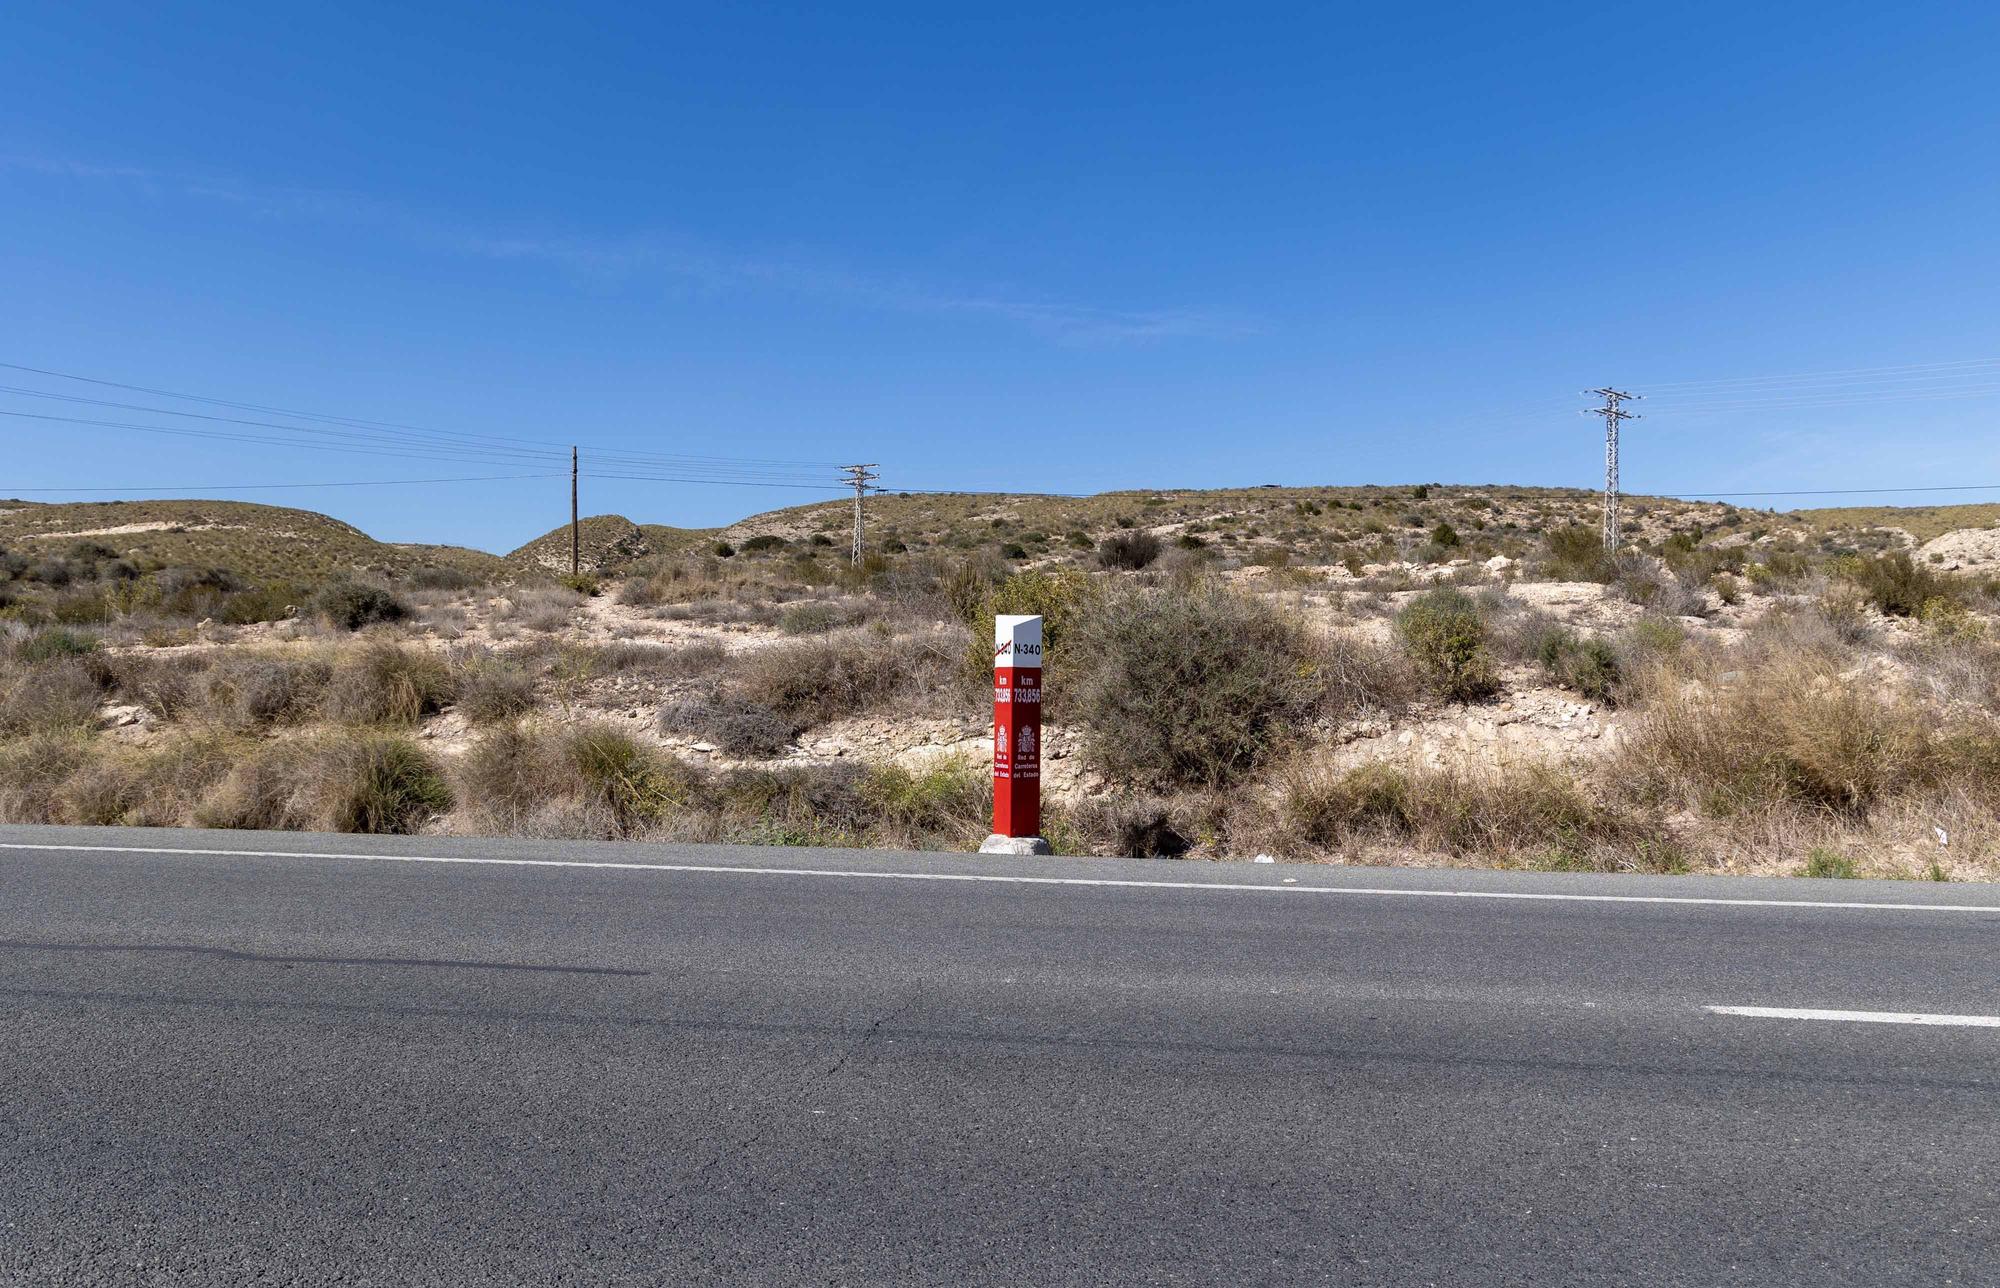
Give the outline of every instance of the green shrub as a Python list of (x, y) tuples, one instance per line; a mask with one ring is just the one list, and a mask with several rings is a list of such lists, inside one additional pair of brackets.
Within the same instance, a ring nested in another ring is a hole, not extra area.
[(1098, 597), (1088, 574), (1076, 568), (1025, 569), (1005, 577), (964, 619), (972, 637), (969, 660), (974, 673), (991, 672), (994, 617), (1002, 615), (1029, 615), (1042, 617), (1045, 667), (1059, 668), (1065, 644), (1091, 614)]
[(94, 741), (86, 731), (70, 730), (41, 732), (24, 738), (0, 741), (0, 819), (15, 823), (61, 824), (80, 821), (73, 815), (68, 784), (74, 776), (85, 769), (93, 759)]
[(213, 615), (225, 624), (238, 625), (284, 620), (294, 615), (299, 604), (307, 602), (311, 598), (300, 587), (287, 583), (272, 583), (224, 595)]
[(694, 793), (693, 771), (637, 742), (632, 736), (608, 726), (592, 725), (575, 729), (564, 738), (564, 754), (583, 786), (587, 802), (607, 811), (621, 834), (629, 834), (686, 808)]
[(1602, 535), (1597, 530), (1579, 525), (1570, 525), (1549, 531), (1544, 538), (1548, 574), (1553, 580), (1609, 583), (1616, 578), (1618, 569), (1615, 558), (1604, 547)]
[(1097, 546), (1097, 558), (1101, 567), (1114, 570), (1141, 570), (1156, 561), (1162, 550), (1161, 541), (1151, 531), (1120, 531), (1109, 536)]
[(1698, 671), (1698, 684), (1670, 671), (1653, 687), (1631, 723), (1622, 753), (1626, 780), (1649, 794), (1720, 818), (1769, 805), (1862, 817), (1884, 800), (1958, 781), (1990, 793), (1991, 738), (1945, 736), (1934, 713), (1899, 689), (1856, 685), (1839, 677), (1839, 659), (1792, 648), (1747, 660), (1728, 683), (1712, 672)]
[(402, 737), (370, 736), (342, 746), (329, 768), (339, 771), (333, 781), (331, 824), (339, 832), (383, 834), (408, 834), (418, 832), (435, 817), (449, 810), (454, 802), (450, 788), (434, 761), (415, 743)]
[(468, 591), (484, 584), (482, 578), (466, 570), (449, 566), (437, 565), (413, 569), (404, 578), (412, 589), (443, 591)]
[(1857, 875), (1856, 863), (1850, 858), (1826, 847), (1815, 847), (1809, 853), (1801, 875), (1808, 878), (1831, 879), (1854, 879)]
[(1873, 558), (1851, 557), (1837, 561), (1834, 570), (1856, 582), (1867, 601), (1884, 614), (1905, 617), (1916, 617), (1928, 601), (1937, 600), (1949, 603), (1962, 603), (1964, 587), (1957, 579), (1915, 562), (1906, 551), (1894, 551)]
[(880, 845), (935, 847), (941, 845), (957, 848), (975, 843), (991, 828), (991, 775), (967, 759), (940, 759), (918, 770), (890, 764), (869, 767), (859, 784), (858, 797), (867, 811), (869, 839)]
[(739, 679), (740, 691), (748, 700), (783, 717), (795, 731), (840, 718), (878, 709), (921, 680), (927, 660), (917, 652), (920, 642), (906, 637), (900, 641), (859, 640), (850, 636), (826, 636), (759, 650), (743, 660)]
[(113, 615), (112, 606), (105, 594), (99, 591), (81, 591), (59, 595), (49, 607), (50, 616), (55, 622), (66, 625), (96, 625), (109, 622)]
[(355, 632), (367, 625), (404, 620), (410, 614), (409, 605), (383, 587), (349, 582), (340, 582), (328, 586), (315, 597), (313, 604), (314, 612), (331, 626)]
[(1395, 628), (1407, 654), (1426, 686), (1440, 699), (1470, 701), (1490, 695), (1498, 685), (1486, 645), (1486, 627), (1475, 602), (1461, 590), (1440, 587), (1421, 594), (1402, 609), (1395, 618)]
[(591, 597), (600, 596), (603, 588), (601, 578), (592, 573), (579, 572), (574, 574), (568, 574), (558, 578), (558, 584), (576, 593)]
[(1621, 642), (1626, 653), (1639, 660), (1651, 660), (1671, 656), (1679, 652), (1688, 640), (1686, 630), (1679, 622), (1660, 617), (1649, 616), (1640, 618), (1624, 631)]
[(823, 600), (804, 600), (787, 606), (780, 615), (779, 625), (782, 632), (789, 635), (809, 635), (824, 634), (839, 624), (840, 614), (836, 606)]
[(196, 702), (203, 713), (215, 723), (240, 731), (278, 724), (298, 724), (316, 715), (334, 671), (326, 656), (250, 653), (239, 655), (222, 654), (213, 659), (213, 665), (201, 673)]
[(1606, 642), (1597, 638), (1583, 638), (1560, 626), (1544, 631), (1537, 644), (1536, 659), (1554, 682), (1596, 702), (1608, 703), (1613, 701), (1620, 674), (1620, 665), (1616, 651)]
[(1085, 628), (1075, 655), (1085, 672), (1077, 689), (1076, 714), (1086, 728), (1086, 754), (1094, 768), (1116, 779), (1155, 787), (1219, 786), (1239, 778), (1291, 740), (1327, 698), (1332, 679), (1322, 648), (1299, 626), (1264, 602), (1205, 584), (1182, 593), (1147, 589), (1106, 601)]
[(1430, 542), (1441, 549), (1449, 549), (1457, 547), (1461, 544), (1460, 536), (1454, 527), (1448, 522), (1441, 522), (1431, 531)]
[(718, 541), (711, 547), (711, 551), (716, 557), (725, 559), (734, 557), (737, 552), (736, 548), (730, 543), (726, 541)]
[(744, 541), (740, 548), (743, 553), (759, 554), (784, 548), (787, 544), (786, 538), (773, 534), (759, 534)]
[(25, 639), (15, 651), (22, 660), (32, 663), (41, 662), (63, 657), (78, 657), (95, 652), (100, 646), (100, 641), (93, 635), (59, 628), (39, 631)]
[(185, 826), (204, 797), (226, 777), (243, 748), (231, 735), (205, 732), (171, 738), (153, 746), (108, 748), (99, 743), (99, 754), (78, 769), (62, 787), (71, 821), (88, 826)]

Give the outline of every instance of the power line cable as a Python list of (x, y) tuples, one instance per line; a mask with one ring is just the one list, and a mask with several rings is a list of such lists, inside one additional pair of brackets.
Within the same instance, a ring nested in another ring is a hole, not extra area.
[[(567, 452), (569, 444), (510, 436), (430, 429), (404, 423), (302, 411), (266, 404), (217, 398), (9, 362), (0, 362), (0, 368), (137, 392), (322, 423), (349, 429), (385, 430), (397, 434), (458, 441), (468, 446), (480, 444), (512, 445), (538, 451)], [(793, 466), (803, 468), (837, 468), (837, 462), (692, 456), (586, 445), (592, 450), (672, 464), (679, 461)]]
[[(0, 384), (0, 392), (57, 400), (71, 403), (195, 419), (216, 423), (277, 429), (300, 434), (313, 434), (356, 441), (374, 441), (386, 444), (431, 447), (430, 443), (404, 436), (336, 430), (315, 426), (293, 426), (278, 422), (225, 416), (54, 393)], [(523, 459), (557, 459), (558, 453), (494, 447), (460, 447), (454, 444), (435, 444), (436, 449), (480, 457), (499, 456)]]
[(1811, 381), (1826, 378), (1916, 372), (1944, 372), (1956, 369), (2000, 365), (2000, 358), (1990, 357), (1942, 362), (1851, 368), (1799, 373), (1666, 382), (1644, 382), (1642, 386), (1659, 392), (1674, 389), (1797, 381)]
[(755, 480), (741, 480), (714, 478), (680, 477), (654, 474), (601, 473), (586, 471), (581, 476), (590, 479), (658, 482), (672, 482), (751, 487), (789, 488), (840, 492), (849, 490), (841, 485)]
[[(291, 426), (277, 422), (225, 416), (62, 394), (0, 384), (0, 393), (11, 393), (81, 404), (196, 419), (210, 422), (280, 430), (297, 433), (340, 437), (343, 432), (314, 426)], [(525, 462), (558, 462), (568, 453), (492, 447), (459, 447), (454, 444), (436, 444), (392, 435), (347, 431), (345, 437), (352, 440), (379, 442), (387, 446), (408, 446), (449, 453), (459, 459), (509, 458)], [(663, 458), (658, 464), (663, 467), (710, 471), (746, 478), (767, 477), (797, 479), (804, 475), (803, 469), (779, 469), (722, 457)], [(627, 460), (623, 453), (604, 453), (600, 459)], [(631, 457), (635, 465), (654, 464), (639, 457)], [(267, 440), (283, 444), (291, 440)]]
[(2000, 491), (2000, 484), (1988, 485), (1961, 485), (1950, 485), (1909, 487), (1740, 491), (1718, 491), (1702, 492), (1673, 490), (1648, 493), (1644, 495), (1680, 499), (1706, 499), (1734, 497), (1889, 494), (1904, 494), (1973, 491)]
[(1804, 395), (1795, 398), (1751, 399), (1732, 401), (1675, 403), (1662, 400), (1658, 406), (1670, 411), (1678, 411), (1686, 414), (1751, 410), (1783, 410), (1832, 408), (1906, 402), (1951, 401), (1992, 396), (2000, 391), (2000, 383), (1956, 389), (1900, 393), (1884, 391), (1850, 396), (1824, 395)]
[[(287, 449), (402, 459), (492, 463), (492, 454), (484, 451), (468, 452), (444, 448), (407, 450), (386, 446), (366, 446), (293, 440), (248, 433), (154, 425), (4, 409), (0, 409), (0, 415), (55, 423), (215, 441), (242, 442)], [(765, 484), (776, 486), (807, 485), (795, 474), (765, 476), (756, 472), (732, 469), (688, 467), (674, 481), (699, 482), (729, 482), (747, 486)], [(509, 460), (503, 452), (501, 462), (525, 465), (550, 463), (538, 457), (526, 456)]]
[(126, 492), (230, 491), (333, 488), (472, 483), (497, 481), (542, 479), (563, 476), (559, 474), (515, 474), (483, 476), (415, 479), (335, 481), (323, 482), (252, 484), (184, 484), (165, 487), (148, 486), (140, 487), (108, 486), (53, 488), (17, 488), (12, 491), (18, 494)]

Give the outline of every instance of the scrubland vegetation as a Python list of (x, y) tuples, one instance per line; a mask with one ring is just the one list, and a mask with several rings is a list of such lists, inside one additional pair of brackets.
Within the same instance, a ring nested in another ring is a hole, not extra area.
[(172, 563), (115, 535), (13, 539), (0, 554), (0, 818), (15, 821), (968, 848), (986, 832), (986, 636), (994, 612), (1039, 612), (1047, 623), (1048, 831), (1062, 852), (1498, 864), (1558, 870), (1751, 871), (1970, 879), (2000, 876), (2000, 647), (1994, 586), (1975, 571), (1949, 571), (1896, 535), (1710, 506), (1640, 510), (1631, 547), (1611, 557), (1588, 525), (1588, 499), (1509, 489), (1428, 488), (1239, 493), (1091, 498), (1084, 508), (927, 498), (940, 529), (893, 510), (864, 566), (852, 569), (808, 507), (712, 535), (598, 522), (605, 562), (568, 584), (528, 563), (392, 560), (328, 570)]

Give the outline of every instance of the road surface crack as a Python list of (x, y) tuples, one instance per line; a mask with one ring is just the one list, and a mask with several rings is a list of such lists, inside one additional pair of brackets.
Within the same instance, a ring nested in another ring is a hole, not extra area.
[[(914, 1009), (923, 997), (923, 981), (917, 980), (904, 1001), (877, 1016), (860, 1035), (828, 1065), (805, 1078), (800, 1086), (801, 1097), (807, 1096), (836, 1077), (858, 1056), (871, 1045), (885, 1028)], [(681, 1209), (666, 1227), (665, 1236), (672, 1237), (689, 1219), (695, 1210), (692, 1195), (701, 1190), (710, 1174), (727, 1159), (753, 1149), (770, 1134), (775, 1120), (767, 1117), (766, 1124), (715, 1150), (691, 1172), (676, 1197)]]
[(212, 957), (229, 961), (286, 965), (303, 964), (414, 967), (628, 976), (648, 976), (651, 971), (621, 968), (445, 959), (344, 957), (266, 954), (228, 948), (196, 945), (92, 944), (62, 942), (0, 941), (0, 950), (32, 952), (185, 954)]

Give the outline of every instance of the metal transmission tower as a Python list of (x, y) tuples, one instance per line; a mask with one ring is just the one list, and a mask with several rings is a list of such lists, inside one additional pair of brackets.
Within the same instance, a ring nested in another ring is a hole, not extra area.
[(876, 467), (875, 463), (842, 466), (842, 470), (855, 492), (852, 562), (856, 567), (863, 561), (863, 499), (872, 481), (879, 477), (874, 471)]
[(1622, 420), (1641, 418), (1622, 409), (1621, 402), (1628, 400), (1637, 400), (1640, 396), (1608, 387), (1584, 391), (1588, 395), (1602, 397), (1605, 401), (1603, 406), (1588, 410), (1585, 414), (1603, 415), (1606, 424), (1605, 485), (1602, 531), (1604, 546), (1607, 552), (1615, 553), (1620, 545), (1619, 425)]

